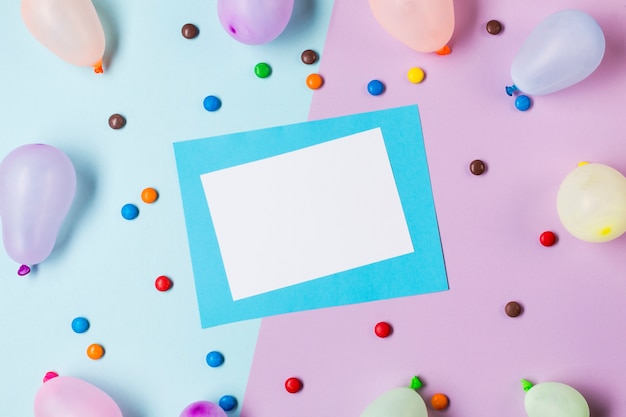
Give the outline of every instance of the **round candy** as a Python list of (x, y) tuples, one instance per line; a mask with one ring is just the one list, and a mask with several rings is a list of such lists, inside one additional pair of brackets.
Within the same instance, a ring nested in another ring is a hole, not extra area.
[(199, 31), (198, 27), (193, 24), (189, 23), (188, 23), (184, 25), (183, 26), (181, 30), (182, 36), (186, 38), (187, 39), (192, 39), (198, 36), (199, 32)]
[(499, 34), (502, 30), (502, 25), (499, 21), (495, 20), (491, 20), (487, 22), (486, 27), (486, 31), (490, 34), (494, 35)]
[(126, 119), (120, 114), (114, 114), (109, 117), (108, 123), (111, 128), (116, 130), (124, 127), (126, 123)]
[(257, 77), (262, 78), (266, 78), (270, 76), (272, 71), (270, 66), (266, 63), (262, 62), (260, 63), (259, 63), (255, 66), (254, 71)]
[(528, 110), (531, 106), (531, 100), (528, 96), (524, 95), (519, 95), (515, 100), (515, 106), (518, 110), (523, 111), (524, 111)]
[(374, 331), (377, 336), (381, 338), (385, 338), (389, 336), (392, 332), (392, 328), (390, 324), (386, 322), (380, 322), (375, 325)]
[(470, 163), (470, 164), (469, 168), (471, 173), (475, 175), (480, 175), (484, 173), (486, 169), (486, 167), (485, 163), (481, 160), (475, 160)]
[(237, 406), (237, 401), (235, 397), (231, 395), (225, 395), (220, 398), (218, 403), (221, 408), (226, 412), (234, 410)]
[(212, 402), (206, 401), (197, 401), (189, 405), (181, 412), (180, 417), (227, 417), (226, 413), (219, 405)]
[(224, 362), (224, 358), (223, 354), (217, 351), (212, 351), (207, 354), (206, 359), (207, 364), (211, 367), (217, 367), (221, 366)]
[(97, 360), (102, 358), (104, 354), (104, 349), (101, 345), (97, 344), (92, 344), (88, 346), (87, 351), (87, 355), (90, 359)]
[(315, 90), (320, 88), (323, 84), (323, 79), (319, 74), (315, 73), (314, 73), (307, 76), (306, 81), (307, 86), (311, 89)]
[(445, 394), (441, 393), (435, 393), (431, 398), (431, 404), (434, 410), (443, 410), (447, 408), (449, 404), (449, 400), (447, 396)]
[(507, 316), (512, 317), (518, 317), (522, 312), (522, 307), (518, 302), (512, 301), (508, 302), (505, 306), (505, 312)]
[(163, 292), (169, 290), (172, 286), (173, 285), (172, 281), (169, 277), (165, 276), (160, 276), (156, 278), (155, 283), (155, 288), (159, 291)]
[(158, 192), (153, 188), (149, 187), (142, 190), (141, 197), (142, 201), (149, 204), (154, 202), (156, 201), (158, 197)]
[(420, 68), (418, 67), (414, 67), (408, 70), (407, 77), (410, 82), (415, 84), (420, 83), (424, 80), (425, 76), (425, 75), (424, 71)]
[(368, 91), (370, 95), (377, 96), (383, 93), (384, 91), (384, 85), (381, 81), (377, 80), (373, 80), (368, 83), (367, 88)]
[(544, 246), (548, 247), (554, 245), (556, 242), (556, 236), (553, 232), (549, 231), (544, 231), (546, 232), (541, 233), (540, 238), (539, 236), (540, 243)]
[(296, 393), (300, 391), (302, 389), (303, 385), (300, 379), (293, 377), (289, 377), (285, 382), (285, 389), (290, 393)]
[(305, 64), (309, 65), (313, 64), (318, 61), (318, 56), (316, 52), (312, 50), (308, 49), (308, 50), (303, 51), (301, 55), (301, 61)]
[(137, 206), (129, 203), (129, 204), (124, 205), (121, 210), (122, 217), (127, 220), (131, 220), (135, 219), (138, 215), (139, 214), (139, 210)]
[(204, 98), (203, 105), (204, 107), (207, 111), (212, 112), (217, 111), (221, 106), (221, 101), (218, 97), (211, 95), (208, 96)]
[(75, 333), (82, 333), (86, 332), (89, 328), (90, 324), (88, 320), (86, 318), (82, 317), (77, 317), (72, 320), (72, 321), (71, 325), (72, 329)]

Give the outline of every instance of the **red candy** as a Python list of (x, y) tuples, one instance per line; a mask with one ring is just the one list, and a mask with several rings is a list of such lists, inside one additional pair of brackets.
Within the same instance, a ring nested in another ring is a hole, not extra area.
[(380, 322), (375, 325), (374, 331), (377, 336), (381, 338), (385, 338), (389, 336), (392, 332), (392, 328), (390, 324), (386, 322)]
[(299, 379), (294, 377), (289, 377), (285, 382), (285, 389), (290, 393), (295, 393), (299, 392), (302, 388), (302, 383)]
[(540, 235), (539, 240), (542, 245), (548, 247), (554, 245), (556, 242), (556, 236), (553, 232), (549, 231), (545, 231)]
[(159, 276), (155, 281), (155, 286), (157, 290), (163, 292), (168, 290), (172, 287), (172, 283), (171, 279), (166, 276)]

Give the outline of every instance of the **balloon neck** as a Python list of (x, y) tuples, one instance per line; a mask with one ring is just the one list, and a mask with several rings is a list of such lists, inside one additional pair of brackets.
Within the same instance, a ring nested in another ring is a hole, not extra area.
[(451, 49), (447, 44), (440, 49), (436, 51), (436, 54), (441, 55), (447, 55), (451, 53)]
[(416, 390), (422, 387), (423, 385), (422, 381), (420, 380), (418, 376), (414, 376), (411, 381), (409, 388)]
[(513, 85), (511, 86), (507, 86), (506, 85), (505, 90), (508, 96), (512, 96), (514, 92), (518, 90), (517, 86)]
[(522, 387), (525, 392), (529, 391), (533, 386), (533, 384), (529, 381), (525, 379), (522, 379), (521, 381)]
[(103, 67), (102, 60), (99, 60), (98, 62), (93, 65), (94, 73), (100, 74), (104, 72), (103, 69)]
[(29, 266), (25, 265), (21, 265), (18, 270), (17, 273), (19, 276), (24, 276), (30, 273), (31, 272), (31, 268)]

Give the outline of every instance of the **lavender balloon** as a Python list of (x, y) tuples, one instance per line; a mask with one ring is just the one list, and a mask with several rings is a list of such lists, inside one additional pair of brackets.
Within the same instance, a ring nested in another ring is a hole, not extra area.
[(217, 7), (218, 17), (225, 31), (239, 42), (250, 45), (257, 45), (267, 43), (278, 37), (285, 29), (291, 17), (294, 4), (294, 0), (217, 0)]
[(199, 401), (192, 403), (185, 408), (180, 415), (180, 417), (227, 417), (226, 412), (218, 405), (212, 402), (206, 401)]
[(76, 184), (76, 175), (74, 167), (68, 156), (55, 147), (42, 144), (29, 144), (17, 148), (8, 154), (0, 164), (0, 215), (2, 222), (3, 243), (8, 254), (13, 260), (23, 265), (18, 273), (23, 275), (29, 272), (28, 265), (38, 264), (49, 256), (55, 244), (60, 227), (71, 206), (75, 194)]

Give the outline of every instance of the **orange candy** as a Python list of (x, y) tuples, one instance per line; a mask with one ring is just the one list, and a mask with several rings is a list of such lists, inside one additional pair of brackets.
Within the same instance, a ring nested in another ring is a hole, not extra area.
[(439, 393), (435, 393), (431, 398), (431, 404), (434, 410), (443, 410), (447, 408), (449, 404), (449, 400), (447, 396), (445, 394)]
[(307, 76), (306, 81), (307, 86), (311, 89), (315, 90), (320, 88), (323, 84), (323, 79), (319, 74), (315, 73), (314, 73)]
[(156, 201), (158, 197), (158, 192), (153, 188), (146, 188), (142, 191), (141, 195), (141, 198), (143, 202), (148, 203), (152, 203)]
[(104, 353), (104, 349), (101, 345), (97, 344), (92, 344), (88, 346), (87, 351), (87, 355), (90, 359), (97, 360), (103, 357)]

